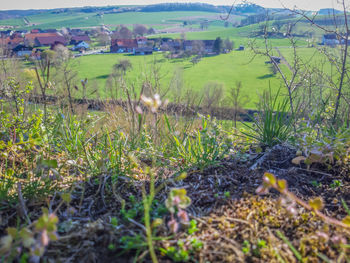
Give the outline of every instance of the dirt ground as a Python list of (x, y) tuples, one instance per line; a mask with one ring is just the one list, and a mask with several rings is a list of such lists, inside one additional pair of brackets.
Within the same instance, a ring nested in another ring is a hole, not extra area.
[[(190, 262), (298, 262), (291, 245), (296, 249), (305, 262), (321, 262), (323, 257), (345, 263), (350, 257), (349, 248), (341, 248), (336, 241), (342, 238), (349, 242), (350, 232), (325, 223), (313, 213), (297, 206), (297, 214), (293, 215), (284, 207), (279, 205), (277, 201), (280, 195), (275, 190), (265, 196), (259, 196), (254, 192), (261, 183), (264, 172), (269, 171), (279, 178), (287, 180), (289, 190), (304, 200), (320, 196), (325, 202), (324, 214), (341, 219), (346, 215), (341, 199), (350, 207), (350, 178), (347, 170), (342, 167), (311, 166), (309, 170), (302, 166), (295, 166), (291, 161), (295, 156), (295, 150), (287, 146), (280, 145), (262, 154), (251, 154), (245, 158), (229, 158), (201, 171), (193, 169), (183, 181), (168, 180), (172, 170), (162, 169), (157, 185), (166, 182), (163, 189), (156, 197), (159, 207), (163, 204), (171, 188), (185, 188), (192, 201), (191, 205), (187, 210), (191, 219), (196, 219), (198, 230), (190, 236), (186, 232), (186, 228), (182, 227), (176, 235), (172, 235), (164, 223), (156, 232), (158, 237), (168, 237), (156, 241), (156, 247), (177, 246), (179, 239), (186, 245), (194, 238), (203, 243), (202, 249), (190, 253)], [(44, 256), (45, 262), (150, 262), (145, 242), (136, 243), (137, 238), (142, 239), (146, 237), (142, 222), (142, 215), (139, 208), (142, 198), (142, 181), (135, 181), (128, 178), (119, 178), (117, 186), (112, 188), (111, 176), (106, 175), (97, 180), (92, 179), (88, 182), (77, 186), (72, 195), (72, 201), (69, 206), (60, 208), (57, 214), (60, 220), (59, 229), (59, 240), (50, 244)], [(4, 204), (1, 214), (0, 232), (5, 231), (4, 227), (16, 223), (17, 209)], [(40, 212), (40, 207), (46, 204), (46, 199), (41, 202), (31, 202), (27, 205), (33, 220)], [(136, 213), (131, 220), (124, 220), (120, 212), (122, 208)], [(159, 262), (173, 262), (169, 257), (157, 251)], [(118, 226), (110, 224), (112, 217), (118, 218)], [(125, 242), (125, 236), (134, 237), (132, 244)], [(169, 215), (160, 213), (166, 223), (169, 219)], [(130, 203), (128, 199), (131, 195), (136, 201)], [(338, 180), (342, 185), (334, 185), (334, 180)], [(56, 199), (50, 202), (54, 209)]]

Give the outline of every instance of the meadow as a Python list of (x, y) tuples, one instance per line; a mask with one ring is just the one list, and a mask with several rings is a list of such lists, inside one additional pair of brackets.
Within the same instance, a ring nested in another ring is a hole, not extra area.
[[(31, 23), (36, 25), (32, 26), (26, 26), (23, 19), (16, 19), (0, 20), (0, 25), (9, 25), (16, 26), (22, 29), (40, 28), (42, 29), (55, 28), (60, 29), (63, 27), (93, 27), (101, 25), (106, 25), (115, 26), (120, 24), (131, 25), (138, 23), (148, 25), (169, 25), (181, 23), (185, 20), (190, 21), (196, 21), (206, 19), (215, 21), (216, 20), (220, 20), (219, 14), (208, 12), (174, 11), (176, 12), (158, 12), (154, 13), (144, 12), (130, 12), (109, 14), (105, 14), (101, 16), (97, 13), (87, 13), (71, 12), (55, 14), (49, 13), (44, 13), (25, 17)], [(237, 20), (240, 16), (234, 16)]]
[[(162, 76), (160, 82), (164, 90), (168, 88), (172, 81), (175, 72), (181, 71), (184, 82), (184, 90), (191, 90), (202, 95), (204, 86), (211, 82), (221, 83), (226, 91), (235, 86), (236, 83), (240, 81), (243, 87), (242, 91), (242, 95), (249, 96), (249, 101), (245, 107), (254, 109), (263, 91), (268, 90), (270, 86), (273, 91), (277, 91), (281, 84), (279, 77), (271, 73), (270, 65), (265, 63), (268, 59), (262, 55), (255, 56), (253, 52), (249, 50), (243, 51), (233, 51), (228, 54), (222, 54), (217, 56), (207, 57), (203, 57), (199, 63), (194, 65), (190, 62), (190, 58), (178, 59), (166, 59), (162, 53), (157, 53), (147, 56), (134, 56), (122, 54), (110, 54), (83, 56), (76, 59), (76, 63), (75, 67), (78, 72), (79, 79), (83, 79), (88, 78), (90, 91), (97, 89), (99, 91), (93, 96), (98, 96), (105, 99), (110, 97), (109, 91), (106, 87), (106, 83), (109, 76), (112, 72), (113, 65), (117, 64), (121, 60), (127, 59), (131, 62), (132, 67), (126, 74), (126, 79), (127, 83), (136, 85), (136, 89), (142, 88), (142, 83), (146, 78), (151, 79), (154, 67), (159, 68), (159, 75)], [(312, 48), (298, 48), (298, 52), (306, 61), (312, 58), (315, 62), (323, 57)], [(280, 50), (289, 61), (292, 57), (292, 51), (289, 47)], [(175, 95), (173, 91), (169, 91), (169, 100)], [(286, 66), (282, 64), (282, 69)]]

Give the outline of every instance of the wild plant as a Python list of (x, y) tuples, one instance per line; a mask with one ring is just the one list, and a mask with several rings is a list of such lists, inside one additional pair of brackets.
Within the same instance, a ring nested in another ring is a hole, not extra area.
[(166, 242), (164, 247), (160, 247), (159, 249), (162, 255), (170, 258), (176, 262), (186, 262), (190, 260), (192, 255), (197, 252), (203, 247), (203, 243), (191, 236), (200, 229), (197, 228), (197, 221), (193, 219), (189, 221), (189, 217), (185, 209), (191, 204), (191, 199), (187, 195), (186, 189), (171, 189), (171, 190), (166, 201), (166, 206), (171, 214), (171, 217), (167, 224), (171, 232), (176, 234), (180, 228), (181, 225), (187, 227), (187, 233), (185, 239), (180, 239), (173, 245), (168, 245)]
[(272, 174), (266, 172), (263, 177), (263, 183), (257, 188), (256, 193), (259, 194), (267, 194), (270, 189), (274, 189), (278, 191), (282, 196), (279, 202), (283, 206), (293, 215), (297, 214), (296, 206), (297, 204), (309, 211), (311, 211), (314, 213), (322, 220), (326, 223), (332, 225), (337, 226), (345, 230), (350, 230), (350, 215), (347, 215), (344, 219), (340, 220), (330, 217), (325, 214), (321, 212), (324, 206), (323, 200), (321, 198), (317, 197), (306, 202), (302, 200), (292, 193), (288, 189), (287, 181), (283, 179), (278, 179)]
[(243, 132), (243, 134), (249, 137), (254, 139), (263, 146), (271, 147), (277, 144), (282, 143), (288, 140), (292, 131), (293, 123), (294, 116), (289, 114), (289, 103), (288, 98), (280, 98), (280, 89), (274, 96), (271, 91), (272, 90), (264, 93), (259, 107), (259, 113), (252, 119), (253, 123), (252, 127), (244, 123), (243, 124), (248, 130), (248, 132)]
[(294, 143), (296, 144), (299, 150), (298, 156), (293, 159), (293, 163), (299, 165), (302, 161), (306, 164), (308, 168), (315, 163), (326, 165), (329, 169), (335, 165), (347, 164), (350, 146), (350, 134), (346, 127), (341, 127), (335, 130), (332, 125), (326, 122), (320, 122), (311, 126), (311, 120), (303, 120), (300, 125), (300, 132), (296, 134)]
[(19, 229), (12, 227), (7, 228), (7, 235), (1, 238), (0, 243), (0, 257), (2, 262), (13, 262), (16, 258), (22, 262), (26, 262), (28, 260), (32, 260), (39, 261), (45, 252), (45, 248), (49, 245), (50, 241), (54, 241), (58, 240), (57, 230), (58, 218), (54, 213), (49, 213), (48, 208), (42, 208), (42, 216), (40, 217), (34, 222), (26, 226)]
[(85, 152), (84, 148), (87, 144), (92, 142), (94, 127), (96, 123), (101, 118), (94, 119), (89, 115), (83, 120), (79, 120), (76, 115), (65, 115), (62, 113), (58, 112), (54, 117), (48, 129), (48, 143), (53, 144), (55, 148), (60, 148), (71, 155), (74, 159), (80, 156)]
[(225, 149), (224, 145), (221, 139), (220, 130), (219, 125), (218, 127), (214, 121), (211, 126), (206, 118), (202, 118), (202, 126), (197, 130), (190, 134), (186, 134), (181, 138), (175, 134), (173, 136), (173, 141), (177, 151), (176, 155), (181, 159), (181, 168), (187, 168), (191, 166), (195, 166), (201, 169), (217, 163), (219, 159), (223, 157), (227, 149)]

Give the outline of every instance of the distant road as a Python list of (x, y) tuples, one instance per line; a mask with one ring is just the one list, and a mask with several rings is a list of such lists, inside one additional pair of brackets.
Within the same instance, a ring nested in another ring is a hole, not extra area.
[(99, 49), (87, 51), (83, 53), (75, 54), (74, 57), (77, 57), (89, 55), (101, 54), (105, 54), (106, 51), (107, 53), (107, 48), (102, 48), (104, 49)]

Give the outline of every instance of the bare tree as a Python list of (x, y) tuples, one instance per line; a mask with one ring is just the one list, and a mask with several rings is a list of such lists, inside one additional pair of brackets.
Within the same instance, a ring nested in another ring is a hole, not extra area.
[(223, 46), (225, 51), (228, 52), (232, 51), (234, 47), (234, 42), (232, 41), (228, 38), (227, 37), (224, 41)]
[(233, 116), (234, 125), (235, 129), (237, 127), (237, 123), (238, 117), (241, 112), (244, 112), (244, 108), (245, 104), (249, 101), (249, 97), (247, 95), (243, 95), (242, 92), (242, 84), (239, 80), (239, 82), (236, 82), (236, 85), (230, 88), (228, 97), (229, 101), (233, 108), (234, 113)]
[(148, 36), (149, 35), (152, 35), (156, 33), (156, 32), (151, 26), (147, 31)]
[(197, 56), (192, 57), (191, 62), (193, 65), (193, 66), (197, 64), (201, 61), (201, 56), (197, 55)]
[(131, 64), (130, 60), (126, 59), (121, 59), (123, 60), (119, 60), (117, 64), (114, 65), (114, 69), (121, 72), (123, 76), (124, 74), (125, 76), (126, 71), (132, 68), (132, 64)]
[(209, 82), (204, 86), (203, 93), (203, 107), (209, 111), (212, 116), (213, 114), (213, 109), (214, 107), (218, 107), (222, 101), (224, 92), (223, 85), (223, 84), (216, 82)]
[[(340, 0), (336, 2), (342, 7), (342, 18), (337, 17), (334, 13), (332, 14), (333, 28), (327, 27), (318, 22), (317, 17), (317, 13), (311, 16), (306, 12), (301, 10), (295, 9), (290, 9), (285, 6), (285, 9), (307, 20), (311, 25), (316, 27), (322, 30), (326, 34), (331, 34), (335, 35), (339, 42), (340, 46), (339, 50), (340, 52), (339, 54), (335, 54), (327, 48), (319, 49), (327, 58), (330, 63), (336, 70), (339, 75), (337, 83), (334, 83), (333, 76), (328, 76), (329, 84), (335, 91), (334, 105), (335, 104), (333, 117), (332, 120), (332, 124), (335, 126), (338, 120), (341, 124), (345, 120), (339, 120), (338, 116), (340, 111), (341, 105), (342, 100), (345, 101), (347, 109), (343, 109), (350, 118), (350, 99), (344, 91), (344, 87), (350, 82), (350, 78), (348, 72), (349, 69), (348, 64), (349, 51), (348, 50), (350, 33), (350, 29), (348, 19), (348, 14), (349, 10), (345, 0)], [(339, 20), (342, 21), (340, 27)]]
[(126, 39), (131, 39), (133, 34), (132, 35), (132, 31), (128, 28), (124, 26), (122, 26), (113, 34), (113, 38)]
[(46, 50), (40, 54), (40, 59), (38, 60), (34, 60), (34, 68), (39, 86), (44, 107), (44, 122), (46, 122), (47, 116), (47, 93), (48, 89), (52, 86), (50, 81), (50, 77), (52, 62), (53, 61), (55, 56), (55, 52), (51, 50)]
[(203, 54), (204, 56), (205, 50), (205, 46), (203, 41), (199, 40), (194, 40), (192, 43), (192, 52), (190, 52), (194, 55), (200, 56), (198, 57), (200, 58)]
[(173, 102), (177, 104), (179, 104), (182, 100), (182, 95), (184, 86), (183, 71), (184, 71), (183, 68), (179, 67), (181, 68), (177, 68), (174, 72), (171, 82), (170, 81), (171, 92), (173, 96)]
[(133, 32), (135, 36), (142, 36), (146, 34), (147, 33), (147, 29), (144, 25), (136, 24), (138, 25), (134, 25)]
[(77, 71), (75, 69), (75, 62), (71, 53), (66, 47), (62, 46), (58, 46), (55, 50), (56, 54), (55, 60), (56, 78), (61, 85), (63, 89), (63, 91), (67, 94), (70, 112), (73, 114), (75, 113), (73, 104), (74, 98), (73, 94), (78, 88), (76, 84)]
[(109, 45), (111, 42), (111, 37), (106, 33), (102, 32), (97, 35), (97, 39), (100, 45), (105, 46)]

